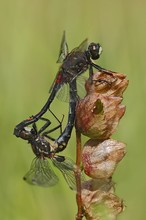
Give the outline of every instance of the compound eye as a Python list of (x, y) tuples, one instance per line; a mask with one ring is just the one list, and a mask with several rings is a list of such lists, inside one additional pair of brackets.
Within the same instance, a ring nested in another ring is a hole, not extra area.
[(88, 48), (88, 50), (92, 59), (95, 60), (99, 58), (102, 51), (102, 48), (99, 43), (95, 44), (97, 43), (91, 43)]

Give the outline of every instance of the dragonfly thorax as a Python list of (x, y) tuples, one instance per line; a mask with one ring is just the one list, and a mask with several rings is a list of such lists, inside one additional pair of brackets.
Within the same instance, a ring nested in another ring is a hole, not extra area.
[(50, 148), (50, 144), (45, 138), (45, 137), (38, 135), (35, 139), (30, 141), (30, 143), (32, 147), (32, 149), (34, 153), (37, 157), (50, 157), (50, 153), (51, 149)]
[(63, 78), (64, 82), (68, 83), (75, 79), (77, 77), (88, 69), (88, 61), (85, 53), (84, 52), (76, 51), (74, 52), (72, 52), (68, 54), (61, 67), (63, 74)]

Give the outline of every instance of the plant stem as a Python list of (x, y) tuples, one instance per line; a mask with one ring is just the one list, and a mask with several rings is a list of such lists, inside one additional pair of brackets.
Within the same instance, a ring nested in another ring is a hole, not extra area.
[(77, 190), (76, 198), (78, 210), (76, 217), (76, 220), (82, 220), (83, 216), (82, 202), (81, 193), (81, 167), (80, 169), (81, 165), (81, 134), (76, 128), (76, 167), (77, 165), (75, 173), (76, 182)]

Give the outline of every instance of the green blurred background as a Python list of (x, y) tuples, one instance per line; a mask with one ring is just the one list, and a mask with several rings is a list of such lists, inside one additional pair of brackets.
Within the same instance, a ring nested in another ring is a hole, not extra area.
[[(66, 30), (69, 47), (71, 49), (77, 46), (87, 37), (91, 41), (100, 42), (103, 48), (103, 53), (98, 64), (112, 70), (121, 72), (127, 74), (130, 83), (128, 88), (124, 95), (124, 102), (127, 107), (127, 111), (114, 138), (127, 143), (127, 152), (126, 156), (117, 168), (114, 178), (116, 185), (116, 194), (123, 199), (127, 207), (124, 213), (118, 217), (119, 220), (142, 220), (146, 219), (146, 166), (145, 132), (145, 123), (146, 105), (145, 101), (146, 91), (145, 57), (146, 51), (146, 1), (126, 0), (112, 0), (108, 1), (90, 0), (92, 1), (80, 0), (69, 1), (49, 0), (12, 0), (0, 1), (0, 101), (1, 105), (0, 110), (0, 213), (0, 219), (7, 220), (49, 220), (47, 219), (59, 220), (75, 219), (76, 208), (75, 197), (75, 193), (69, 190), (62, 176), (59, 173), (60, 181), (58, 185), (49, 189), (30, 186), (21, 179), (29, 168), (31, 162), (34, 157), (29, 146), (23, 141), (13, 136), (13, 130), (16, 124), (29, 116), (38, 112), (45, 102), (48, 96), (48, 91), (58, 69), (56, 62), (63, 30)], [(52, 108), (59, 118), (63, 113), (67, 114), (68, 110), (68, 104), (55, 100)], [(68, 155), (74, 157), (75, 153), (75, 136), (74, 134), (65, 152)]]

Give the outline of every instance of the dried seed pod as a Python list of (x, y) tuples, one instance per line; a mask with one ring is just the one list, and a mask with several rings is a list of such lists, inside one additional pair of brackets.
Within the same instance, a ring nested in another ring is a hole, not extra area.
[(125, 106), (121, 104), (122, 100), (122, 95), (128, 84), (128, 82), (125, 78), (125, 75), (117, 73), (114, 73), (110, 75), (100, 72), (98, 72), (93, 75), (93, 81), (87, 80), (86, 84), (87, 96), (83, 99), (78, 102), (76, 109), (76, 127), (82, 134), (87, 136), (93, 139), (107, 139), (115, 132), (121, 118), (125, 112)]
[(84, 146), (82, 153), (82, 161), (85, 174), (93, 178), (108, 178), (112, 176), (119, 162), (121, 161), (125, 154), (126, 153), (125, 148), (126, 145), (124, 143), (111, 139), (107, 139), (109, 140), (102, 141), (102, 142), (98, 140), (88, 140)]
[(82, 202), (84, 209), (86, 217), (86, 219), (91, 220), (104, 220), (106, 219), (111, 220), (115, 220), (118, 214), (122, 212), (124, 207), (123, 203), (124, 202), (112, 193), (114, 193), (113, 186), (111, 179), (107, 179), (101, 180), (97, 179), (95, 180), (91, 179), (93, 180), (86, 181), (82, 189)]
[(122, 99), (121, 97), (110, 97), (105, 95), (94, 93), (92, 94), (87, 96), (82, 100), (80, 100), (77, 106), (76, 111), (76, 127), (82, 134), (94, 139), (106, 139), (108, 138), (115, 132), (118, 125), (119, 121), (124, 114), (125, 112), (125, 106), (121, 105)]
[(114, 193), (115, 189), (115, 187), (114, 189), (115, 184), (112, 180), (112, 178), (106, 178), (104, 179), (91, 179), (83, 182), (82, 185), (82, 189), (83, 193), (82, 191), (83, 197), (86, 193), (87, 196), (88, 192), (88, 191), (92, 191), (93, 193), (98, 190), (106, 192)]
[(113, 96), (122, 97), (123, 93), (127, 87), (129, 82), (126, 78), (126, 75), (125, 75), (121, 73), (113, 72), (112, 71), (110, 75), (106, 73), (102, 72), (97, 72), (93, 75), (93, 79), (92, 81), (89, 79), (87, 80), (85, 85), (87, 93), (87, 95), (95, 93), (101, 94), (105, 94), (108, 96)]

